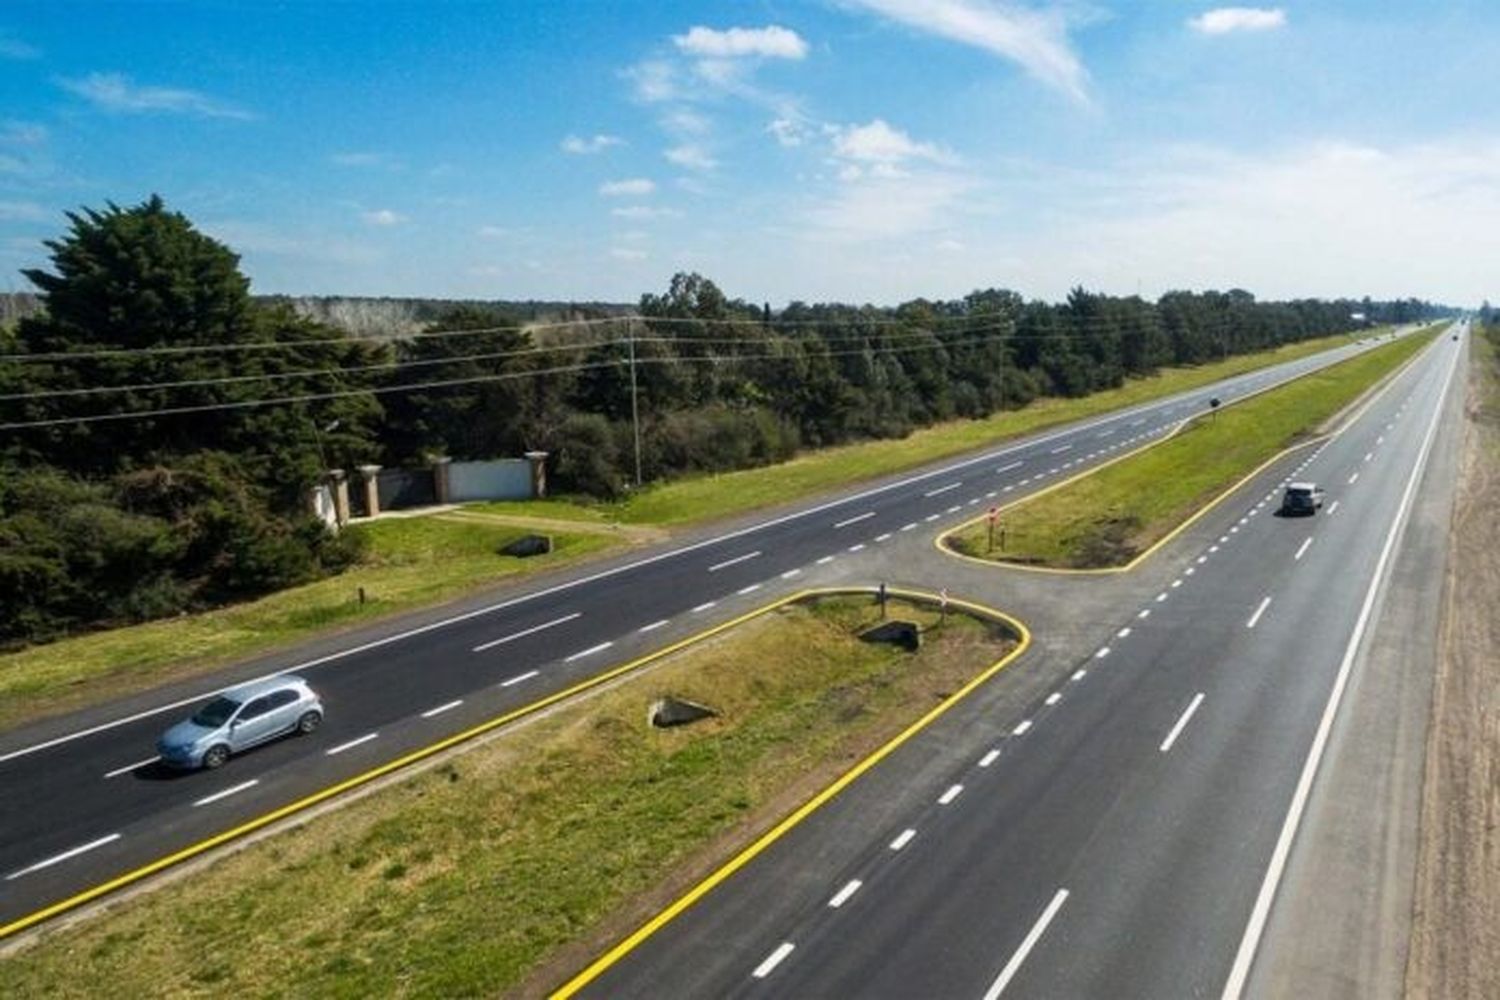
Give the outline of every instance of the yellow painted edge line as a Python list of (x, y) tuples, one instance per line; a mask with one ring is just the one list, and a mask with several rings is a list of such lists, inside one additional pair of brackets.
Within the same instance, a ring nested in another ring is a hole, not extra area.
[(495, 717), (320, 790), (90, 888), (0, 926), (0, 941), (87, 903), (342, 794), (574, 696), (788, 604), (816, 595), (865, 591), (860, 587), (841, 590), (804, 589), (694, 634), (531, 703)]
[[(1416, 353), (1399, 367), (1381, 378), (1384, 384), (1335, 431), (1319, 435), (1281, 450), (1226, 489), (1160, 539), (1123, 566), (1086, 569), (1042, 567), (979, 558), (956, 551), (942, 544), (950, 537), (982, 521), (988, 514), (979, 515), (941, 533), (933, 541), (940, 552), (952, 558), (992, 568), (1067, 576), (1128, 574), (1274, 463), (1297, 451), (1319, 442), (1333, 439), (1354, 423), (1386, 392), (1399, 376), (1412, 366), (1432, 347), (1430, 343), (1427, 348)], [(1098, 472), (1114, 464), (1166, 443), (1190, 423), (1203, 419), (1204, 414), (1180, 422), (1171, 434), (1024, 497), (1019, 498), (997, 509), (1001, 513), (1014, 507), (1030, 502)], [(1309, 372), (1282, 381), (1253, 392), (1229, 404), (1234, 406), (1318, 372)]]
[[(1026, 651), (1031, 643), (1031, 633), (1023, 622), (1001, 611), (973, 602), (948, 598), (948, 605), (1006, 624), (1020, 636), (1016, 647), (876, 750), (855, 764), (834, 781), (572, 978), (551, 995), (551, 1000), (564, 1000), (575, 995), (667, 924), (680, 915), (746, 865), (821, 807), (993, 677)], [(930, 602), (941, 600), (938, 595), (912, 590), (888, 588), (889, 595)], [(827, 593), (872, 592), (875, 588), (846, 588), (807, 592), (811, 594)]]

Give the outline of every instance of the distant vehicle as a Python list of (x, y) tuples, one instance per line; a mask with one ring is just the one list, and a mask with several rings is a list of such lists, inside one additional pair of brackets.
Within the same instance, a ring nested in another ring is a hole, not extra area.
[(1289, 484), (1284, 493), (1280, 510), (1283, 515), (1311, 515), (1324, 505), (1324, 490), (1311, 482), (1297, 482)]
[(319, 698), (301, 677), (282, 675), (227, 690), (201, 707), (189, 718), (171, 727), (159, 739), (157, 749), (162, 761), (171, 767), (217, 769), (232, 755), (289, 733), (310, 734), (322, 723), (324, 710)]

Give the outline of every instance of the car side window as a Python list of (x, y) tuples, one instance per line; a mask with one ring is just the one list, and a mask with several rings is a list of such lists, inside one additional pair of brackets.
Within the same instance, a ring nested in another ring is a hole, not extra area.
[(265, 696), (253, 700), (246, 705), (239, 717), (239, 721), (248, 721), (263, 715), (272, 708), (270, 696)]
[(288, 705), (297, 700), (298, 696), (298, 692), (294, 689), (283, 689), (268, 696), (269, 700), (269, 708), (274, 709)]

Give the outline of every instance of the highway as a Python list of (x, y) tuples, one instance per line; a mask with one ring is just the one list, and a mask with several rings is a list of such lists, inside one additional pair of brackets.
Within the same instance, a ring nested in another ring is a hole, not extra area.
[[(0, 734), (0, 927), (433, 741), (597, 676), (618, 664), (803, 586), (880, 580), (892, 573), (890, 552), (929, 548), (932, 536), (988, 505), (1015, 498), (1161, 437), (1216, 396), (1227, 402), (1366, 348), (1354, 345), (1046, 433), (730, 526), (718, 526), (670, 547), (598, 563), (492, 595), (328, 639), (169, 689)], [(944, 855), (979, 867), (942, 873), (917, 864), (921, 851), (901, 852), (854, 897), (863, 909), (881, 880), (912, 880), (899, 890), (934, 907), (921, 928), (891, 912), (891, 931), (904, 924), (905, 944), (871, 943), (883, 957), (970, 955), (913, 981), (971, 989), (987, 964), (1062, 887), (1078, 892), (1110, 864), (1131, 875), (1110, 892), (1068, 902), (1055, 916), (1079, 933), (1097, 926), (1088, 914), (1118, 915), (1188, 878), (1196, 868), (1171, 876), (1130, 848), (1150, 817), (1118, 815), (1107, 829), (1088, 819), (1130, 787), (1168, 796), (1156, 819), (1201, 807), (1205, 789), (1225, 799), (1221, 831), (1237, 811), (1231, 792), (1282, 773), (1327, 681), (1279, 644), (1311, 640), (1319, 656), (1346, 628), (1359, 595), (1343, 585), (1317, 590), (1330, 565), (1364, 573), (1375, 538), (1360, 527), (1383, 515), (1390, 480), (1376, 471), (1409, 461), (1411, 429), (1432, 406), (1438, 363), (1428, 362), (1409, 396), (1394, 392), (1373, 414), (1410, 399), (1372, 455), (1361, 490), (1331, 490), (1344, 508), (1303, 527), (1256, 517), (1234, 531), (1268, 536), (1260, 546), (1228, 541), (1238, 573), (1204, 572), (1160, 606), (1109, 654), (1109, 668), (1030, 720), (1035, 730), (1001, 747), (1006, 763), (966, 781), (1007, 776), (982, 794), (964, 793), (926, 818), (917, 844), (945, 838)], [(312, 737), (280, 741), (233, 760), (219, 772), (171, 774), (151, 760), (156, 735), (217, 689), (252, 677), (291, 669), (311, 680), (328, 706), (326, 725)], [(764, 908), (748, 928), (779, 912), (778, 934), (799, 933), (797, 958), (777, 963), (776, 976), (796, 992), (822, 993), (837, 983), (878, 992), (877, 962), (862, 967), (839, 934), (806, 917), (822, 913), (804, 898), (805, 916), (792, 920), (783, 906)], [(1222, 738), (1230, 742), (1211, 759), (1180, 751), (1140, 762), (1141, 747), (1200, 690), (1206, 695), (1177, 741), (1182, 749)], [(1314, 541), (1251, 633), (1226, 635), (1230, 617), (1248, 617), (1305, 529)], [(735, 934), (733, 946), (715, 942), (715, 985), (739, 984), (741, 951), (776, 948), (755, 935)], [(714, 914), (740, 895), (727, 891), (657, 942), (711, 940)], [(1210, 682), (1197, 659), (1228, 647), (1248, 665)], [(994, 878), (985, 920), (974, 923), (958, 889)], [(1343, 461), (1352, 433), (1318, 456), (1308, 474)], [(1039, 839), (1047, 841), (1016, 879), (1015, 864)], [(1023, 748), (1033, 763), (1022, 778), (1009, 759)], [(866, 840), (867, 859), (886, 860), (885, 847)], [(1250, 878), (1242, 864), (1217, 876)], [(1092, 723), (1055, 725), (1053, 715)], [(829, 955), (809, 963), (821, 940)], [(1025, 972), (1048, 967), (1040, 953)], [(1283, 676), (1290, 692), (1265, 678)]]
[[(1453, 425), (1464, 347), (1445, 335), (1334, 438), (1293, 454), (1155, 557), (1157, 573), (1112, 586), (1112, 607), (1091, 606), (1093, 641), (1069, 662), (1026, 661), (1026, 672), (1052, 678), (1019, 698), (990, 697), (946, 717), (582, 987), (590, 996), (1131, 997), (1240, 996), (1246, 986), (1342, 696), (1369, 651), (1362, 642), (1378, 619), (1409, 508), (1420, 492), (1452, 487), (1423, 477), (1437, 433)], [(1312, 479), (1328, 488), (1326, 509), (1311, 518), (1278, 517), (1279, 485), (1293, 479)]]

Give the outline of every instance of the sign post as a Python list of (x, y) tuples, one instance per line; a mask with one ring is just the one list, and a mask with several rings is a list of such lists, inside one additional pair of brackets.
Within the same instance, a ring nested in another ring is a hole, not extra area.
[(991, 506), (987, 513), (988, 537), (988, 552), (993, 552), (995, 544), (995, 534), (999, 511), (997, 507)]

